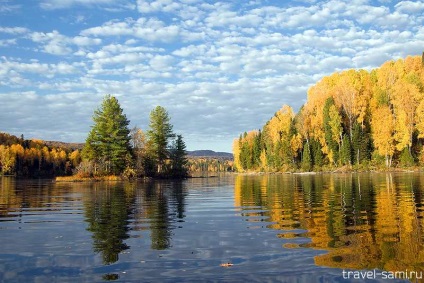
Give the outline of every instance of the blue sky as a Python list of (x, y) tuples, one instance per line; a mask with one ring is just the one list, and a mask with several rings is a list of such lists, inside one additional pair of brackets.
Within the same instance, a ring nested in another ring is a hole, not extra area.
[(204, 149), (231, 151), (232, 140), (242, 132), (259, 128), (284, 104), (289, 104), (297, 111), (306, 100), (307, 89), (326, 75), (349, 68), (376, 68), (387, 60), (422, 54), (424, 50), (424, 1), (359, 0), (339, 1), (270, 1), (127, 0), (0, 0), (0, 130), (29, 138), (75, 142), (83, 142), (92, 124), (92, 114), (106, 94), (116, 95), (132, 125), (147, 130), (149, 113), (157, 104), (165, 107), (170, 113), (175, 132), (183, 135), (189, 150)]

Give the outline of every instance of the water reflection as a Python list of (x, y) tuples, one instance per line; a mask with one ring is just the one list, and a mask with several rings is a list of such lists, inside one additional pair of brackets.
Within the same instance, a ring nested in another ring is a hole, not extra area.
[[(1, 177), (0, 182), (0, 232), (3, 240), (13, 238), (0, 254), (0, 282), (4, 279), (2, 272), (12, 265), (21, 266), (14, 269), (14, 276), (24, 281), (26, 277), (40, 273), (37, 278), (44, 279), (52, 269), (67, 276), (75, 276), (99, 264), (105, 268), (93, 271), (101, 274), (103, 280), (115, 280), (121, 277), (116, 271), (115, 263), (121, 262), (122, 256), (131, 253), (151, 256), (151, 250), (163, 250), (172, 247), (173, 230), (181, 226), (185, 216), (187, 188), (185, 183), (181, 181), (122, 182), (76, 183), (55, 183), (50, 180), (21, 180), (13, 178)], [(9, 261), (4, 262), (4, 257), (10, 258), (10, 254), (16, 257)]]
[(407, 270), (424, 271), (423, 175), (410, 174), (343, 174), (338, 175), (319, 175), (301, 176), (297, 175), (275, 176), (271, 175), (257, 176), (236, 176), (235, 193), (236, 206), (242, 207), (251, 206), (263, 207), (261, 211), (249, 211), (244, 214), (250, 216), (267, 216), (272, 223), (269, 228), (280, 230), (279, 237), (286, 239), (311, 238), (309, 243), (300, 245), (293, 241), (283, 245), (287, 248), (300, 247), (308, 247), (327, 250), (328, 253), (314, 257), (316, 264), (321, 266), (357, 269), (372, 269), (376, 268), (389, 271), (402, 271)]
[(163, 250), (171, 247), (172, 230), (178, 226), (174, 225), (184, 218), (185, 202), (185, 190), (181, 181), (176, 181), (171, 183), (157, 181), (159, 182), (149, 182), (142, 187), (141, 192), (142, 196), (141, 198), (142, 202), (141, 205), (144, 209), (139, 219), (148, 219), (150, 226), (151, 248), (157, 250)]
[(119, 260), (119, 254), (124, 251), (130, 248), (124, 241), (129, 238), (131, 230), (136, 231), (146, 231), (150, 232), (151, 249), (158, 250), (163, 250), (171, 247), (172, 237), (172, 230), (176, 228), (176, 223), (184, 218), (185, 191), (181, 181), (174, 182), (149, 182), (127, 183), (118, 183), (114, 185), (100, 184), (92, 184), (90, 189), (84, 200), (85, 214), (88, 225), (87, 230), (92, 233), (94, 251), (101, 254), (104, 264), (110, 264)]
[(129, 238), (128, 228), (129, 220), (132, 216), (132, 211), (135, 201), (135, 191), (134, 187), (121, 185), (117, 186), (108, 186), (95, 184), (91, 189), (84, 202), (86, 221), (88, 224), (87, 230), (92, 233), (93, 247), (94, 251), (101, 254), (104, 264), (110, 264), (119, 260), (119, 253), (130, 248), (123, 242)]

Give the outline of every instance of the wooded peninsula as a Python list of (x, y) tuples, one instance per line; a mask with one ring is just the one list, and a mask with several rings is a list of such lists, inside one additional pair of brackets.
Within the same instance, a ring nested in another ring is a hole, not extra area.
[(246, 132), (233, 142), (234, 165), (238, 172), (255, 171), (276, 172), (355, 170), (392, 170), (392, 168), (416, 168), (424, 165), (424, 52), (422, 56), (410, 56), (404, 59), (386, 62), (380, 67), (371, 71), (363, 70), (349, 70), (338, 72), (324, 78), (308, 90), (307, 101), (296, 114), (290, 106), (285, 105), (259, 130)]

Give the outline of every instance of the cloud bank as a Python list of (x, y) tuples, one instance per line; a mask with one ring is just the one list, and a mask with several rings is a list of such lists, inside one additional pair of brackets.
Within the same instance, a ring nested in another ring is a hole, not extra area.
[(139, 0), (135, 1), (85, 0), (45, 0), (27, 5), (17, 5), (10, 1), (0, 2), (0, 90), (0, 130), (44, 139), (83, 142), (92, 123), (91, 116), (105, 94), (116, 95), (133, 125), (147, 130), (149, 111), (157, 105), (164, 106), (170, 113), (175, 131), (184, 135), (189, 149), (210, 149), (230, 152), (232, 139), (244, 131), (260, 127), (285, 103), (297, 109), (305, 102), (307, 89), (324, 76), (336, 71), (352, 68), (372, 69), (391, 59), (422, 54), (424, 44), (424, 1), (401, 1), (394, 4), (389, 1), (247, 1), (240, 4), (230, 2), (187, 0)]

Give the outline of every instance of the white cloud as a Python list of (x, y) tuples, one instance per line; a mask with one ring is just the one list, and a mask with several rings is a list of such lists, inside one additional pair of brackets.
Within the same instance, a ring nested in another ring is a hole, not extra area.
[(169, 0), (153, 0), (155, 1), (147, 0), (137, 0), (137, 7), (139, 12), (144, 13), (150, 13), (159, 11), (168, 12), (173, 12), (181, 8), (181, 4), (177, 1)]
[(424, 9), (424, 2), (420, 1), (401, 1), (395, 5), (395, 9), (399, 12), (404, 13), (416, 14), (420, 14)]
[(83, 46), (98, 45), (102, 43), (101, 39), (96, 38), (92, 38), (81, 36), (75, 36), (71, 41), (75, 44), (79, 46)]
[(1, 39), (0, 42), (0, 47), (6, 47), (12, 45), (16, 45), (17, 41), (16, 39)]
[(69, 37), (64, 35), (55, 30), (45, 33), (41, 32), (34, 32), (29, 35), (29, 38), (36, 43), (40, 43), (42, 46), (44, 52), (55, 55), (64, 55), (71, 54), (73, 50), (72, 47), (73, 45), (80, 46), (87, 46), (98, 45), (102, 43), (101, 39), (95, 38), (91, 38), (84, 36)]
[(27, 33), (30, 31), (26, 28), (22, 27), (0, 27), (0, 33), (15, 34), (22, 34)]
[(90, 35), (107, 37), (114, 36), (133, 36), (144, 39), (148, 41), (169, 42), (175, 40), (179, 33), (179, 27), (175, 25), (171, 25), (167, 26), (161, 21), (157, 19), (151, 18), (148, 19), (144, 18), (139, 18), (138, 20), (128, 19), (124, 22), (110, 21), (101, 26), (93, 27), (82, 31), (81, 34), (84, 35)]
[(40, 4), (41, 9), (50, 10), (69, 8), (76, 5), (91, 6), (105, 5), (110, 6), (117, 6), (128, 5), (128, 1), (126, 0), (42, 0)]

